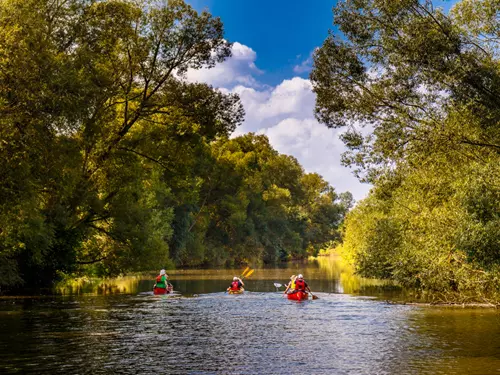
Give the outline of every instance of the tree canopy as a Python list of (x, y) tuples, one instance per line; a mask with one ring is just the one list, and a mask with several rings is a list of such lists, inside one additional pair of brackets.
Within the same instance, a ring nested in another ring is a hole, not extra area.
[(394, 2), (371, 0), (346, 0), (338, 3), (334, 11), (334, 22), (343, 34), (342, 38), (331, 33), (314, 55), (314, 68), (311, 77), (317, 97), (316, 117), (328, 126), (345, 128), (343, 139), (349, 150), (343, 157), (344, 164), (354, 166), (359, 177), (374, 184), (369, 197), (355, 208), (346, 221), (344, 249), (364, 275), (391, 278), (404, 284), (437, 291), (453, 291), (462, 296), (480, 298), (486, 293), (498, 293), (500, 254), (500, 126), (499, 2), (494, 0), (460, 1), (447, 16), (430, 1), (409, 0)]
[(79, 271), (101, 275), (171, 266), (194, 266), (247, 261), (251, 259), (268, 261), (305, 256), (339, 237), (337, 228), (350, 204), (350, 195), (339, 196), (319, 175), (305, 173), (295, 159), (276, 152), (264, 136), (251, 135), (230, 139), (230, 135), (243, 120), (244, 111), (237, 95), (224, 93), (206, 84), (188, 82), (184, 77), (188, 69), (211, 68), (231, 55), (231, 44), (225, 39), (222, 21), (205, 11), (199, 13), (181, 0), (171, 0), (163, 4), (157, 2), (74, 0), (5, 0), (0, 3), (0, 156), (3, 161), (0, 166), (0, 287), (47, 285), (62, 275)]

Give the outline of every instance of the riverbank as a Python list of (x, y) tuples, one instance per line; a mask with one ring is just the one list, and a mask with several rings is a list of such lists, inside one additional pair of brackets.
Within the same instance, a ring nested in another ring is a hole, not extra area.
[(365, 289), (377, 285), (389, 289), (399, 289), (400, 293), (405, 298), (399, 299), (391, 299), (394, 304), (411, 304), (425, 306), (457, 306), (495, 308), (500, 307), (500, 296), (493, 294), (489, 295), (485, 294), (474, 294), (470, 292), (436, 291), (406, 287), (393, 280), (387, 279), (375, 279), (362, 277), (357, 274), (354, 267), (346, 258), (342, 256), (341, 250), (336, 248), (323, 251), (316, 257), (310, 259), (310, 261), (316, 261), (325, 271), (337, 274), (339, 278), (344, 279), (344, 284), (349, 283), (349, 279), (357, 285), (353, 288)]
[(395, 301), (386, 300), (385, 303), (392, 305), (404, 305), (422, 307), (437, 307), (441, 308), (445, 307), (456, 308), (483, 308), (492, 309), (490, 308), (496, 309), (500, 308), (500, 304), (484, 303), (454, 303), (448, 302), (450, 303), (438, 302), (433, 303), (417, 302)]

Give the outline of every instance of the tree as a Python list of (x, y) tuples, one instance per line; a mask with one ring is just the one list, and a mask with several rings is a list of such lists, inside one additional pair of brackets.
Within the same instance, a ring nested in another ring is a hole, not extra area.
[(225, 258), (237, 262), (261, 259), (265, 262), (307, 257), (309, 248), (316, 252), (323, 246), (338, 237), (338, 229), (348, 208), (342, 205), (333, 188), (317, 174), (306, 174), (295, 158), (280, 154), (272, 148), (267, 137), (260, 135), (249, 134), (229, 140), (223, 139), (213, 144), (212, 148), (217, 170), (210, 182), (210, 196), (206, 202), (206, 213), (209, 217), (205, 240), (210, 246), (212, 250), (208, 252), (209, 258), (217, 258), (218, 249), (224, 249)]
[(130, 0), (5, 0), (0, 5), (0, 152), (3, 162), (0, 166), (0, 287), (49, 285), (58, 278), (79, 272), (103, 276), (167, 266), (194, 266), (303, 257), (338, 236), (337, 229), (349, 206), (349, 195), (341, 197), (318, 175), (306, 175), (296, 159), (273, 150), (265, 136), (250, 135), (229, 139), (230, 135), (243, 120), (244, 110), (237, 95), (224, 93), (206, 84), (188, 82), (184, 77), (188, 69), (210, 68), (230, 55), (231, 44), (224, 39), (222, 22), (206, 12), (198, 13), (181, 0), (170, 0), (165, 6), (153, 1), (145, 4)]
[(334, 20), (346, 38), (340, 39), (331, 34), (315, 54), (315, 66), (311, 76), (317, 96), (316, 116), (329, 127), (346, 127), (343, 139), (350, 151), (344, 157), (344, 164), (356, 166), (359, 177), (376, 185), (369, 197), (347, 217), (344, 249), (357, 265), (359, 272), (369, 276), (392, 278), (404, 284), (439, 291), (451, 291), (481, 299), (485, 292), (495, 295), (499, 291), (494, 281), (498, 276), (500, 192), (500, 101), (500, 73), (498, 61), (498, 2), (486, 0), (474, 2), (465, 1), (459, 2), (448, 16), (427, 1), (382, 2), (373, 0), (345, 0), (336, 6)]
[[(1, 45), (0, 109), (2, 114), (2, 141), (0, 152), (5, 162), (1, 168), (2, 183), (0, 200), (2, 221), (11, 222), (0, 234), (3, 238), (0, 256), (9, 261), (14, 275), (22, 275), (26, 282), (48, 283), (60, 272), (69, 272), (79, 264), (102, 263), (104, 268), (117, 271), (137, 265), (139, 258), (155, 257), (150, 241), (161, 251), (160, 262), (168, 258), (169, 223), (172, 209), (165, 206), (169, 188), (164, 185), (162, 172), (168, 169), (174, 141), (195, 144), (201, 140), (229, 134), (242, 119), (243, 111), (237, 96), (222, 94), (205, 85), (182, 82), (179, 77), (189, 69), (213, 66), (230, 55), (230, 44), (223, 38), (222, 22), (206, 12), (198, 13), (182, 1), (169, 1), (167, 5), (142, 7), (133, 1), (37, 0), (7, 0), (0, 5)], [(7, 284), (20, 281), (18, 276), (1, 282)], [(158, 233), (150, 237), (140, 235), (146, 231)]]
[[(498, 69), (492, 52), (484, 49), (481, 41), (464, 32), (454, 19), (446, 16), (429, 1), (422, 3), (416, 0), (394, 3), (364, 0), (340, 2), (336, 8), (334, 20), (347, 39), (341, 40), (331, 34), (314, 56), (315, 66), (311, 77), (317, 97), (316, 116), (329, 127), (348, 127), (343, 139), (352, 152), (344, 158), (347, 164), (357, 165), (370, 174), (365, 177), (375, 181), (379, 166), (389, 166), (407, 159), (407, 155), (421, 153), (438, 148), (452, 148), (474, 153), (489, 152), (498, 153), (500, 142), (496, 127), (499, 117)], [(443, 126), (450, 118), (451, 112), (458, 121), (462, 120), (468, 126)], [(373, 130), (364, 137), (356, 125), (367, 126)]]

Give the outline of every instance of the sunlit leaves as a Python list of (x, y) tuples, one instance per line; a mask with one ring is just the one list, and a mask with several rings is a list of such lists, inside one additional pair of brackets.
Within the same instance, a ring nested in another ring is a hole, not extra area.
[[(114, 273), (130, 269), (141, 269), (169, 262), (168, 242), (172, 234), (171, 225), (175, 204), (172, 191), (184, 184), (184, 189), (201, 184), (199, 177), (183, 183), (183, 177), (193, 172), (208, 141), (230, 134), (242, 120), (243, 110), (236, 95), (225, 95), (207, 85), (182, 83), (177, 76), (188, 68), (210, 67), (230, 55), (230, 44), (223, 37), (222, 22), (206, 12), (199, 13), (182, 1), (144, 4), (133, 1), (86, 1), (6, 0), (0, 4), (0, 98), (1, 129), (0, 154), (4, 162), (0, 168), (0, 222), (13, 223), (0, 229), (0, 254), (30, 281), (41, 284), (50, 282), (60, 271), (71, 272), (82, 266), (93, 272)], [(167, 180), (167, 175), (180, 172), (174, 182)], [(0, 275), (0, 284), (13, 282), (11, 276), (6, 282)]]
[[(500, 72), (498, 58), (498, 1), (460, 1), (448, 17), (430, 2), (408, 1), (393, 2), (370, 0), (346, 0), (339, 3), (335, 10), (335, 22), (345, 35), (344, 39), (329, 37), (322, 48), (316, 52), (315, 67), (311, 77), (318, 97), (316, 110), (319, 119), (329, 126), (347, 126), (342, 139), (350, 151), (342, 158), (345, 164), (357, 167), (358, 176), (375, 184), (369, 197), (355, 208), (346, 221), (344, 250), (363, 275), (391, 278), (405, 285), (442, 292), (451, 292), (464, 298), (482, 299), (485, 295), (496, 296), (499, 290), (492, 281), (498, 277), (499, 249), (498, 215), (500, 211), (500, 127), (499, 103)], [(353, 65), (361, 65), (359, 70), (352, 70)]]

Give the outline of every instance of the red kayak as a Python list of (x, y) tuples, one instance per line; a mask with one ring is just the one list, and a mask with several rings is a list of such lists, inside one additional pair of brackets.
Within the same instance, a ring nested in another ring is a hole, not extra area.
[(287, 298), (290, 300), (297, 300), (299, 301), (308, 299), (308, 293), (306, 292), (299, 291), (293, 293), (287, 294)]
[(167, 288), (155, 288), (153, 289), (154, 295), (159, 295), (168, 294), (169, 292)]
[(169, 286), (166, 288), (162, 288), (154, 287), (153, 289), (154, 295), (162, 295), (171, 293), (173, 289), (171, 285), (167, 285)]

